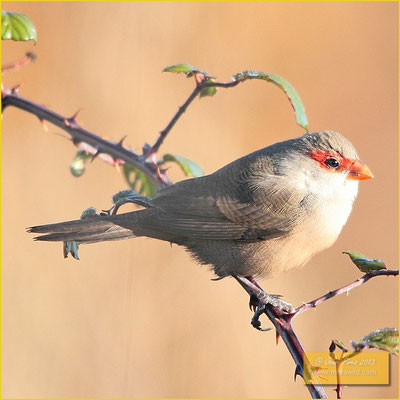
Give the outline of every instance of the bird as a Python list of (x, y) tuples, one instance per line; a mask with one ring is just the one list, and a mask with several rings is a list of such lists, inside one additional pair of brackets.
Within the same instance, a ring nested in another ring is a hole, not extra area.
[[(316, 254), (329, 247), (336, 241), (351, 212), (353, 203), (357, 196), (359, 181), (374, 178), (371, 170), (360, 160), (352, 143), (342, 135), (334, 131), (326, 130), (319, 132), (307, 133), (299, 137), (276, 143), (235, 160), (210, 175), (183, 180), (160, 190), (153, 199), (142, 196), (140, 203), (144, 208), (136, 211), (112, 215), (95, 216), (79, 220), (29, 227), (28, 232), (40, 234), (34, 240), (43, 241), (74, 241), (83, 244), (145, 236), (183, 246), (198, 263), (211, 267), (219, 280), (232, 275), (242, 284), (246, 279), (257, 285), (257, 280), (270, 278), (284, 272), (302, 267)], [(278, 303), (284, 310), (287, 303)]]

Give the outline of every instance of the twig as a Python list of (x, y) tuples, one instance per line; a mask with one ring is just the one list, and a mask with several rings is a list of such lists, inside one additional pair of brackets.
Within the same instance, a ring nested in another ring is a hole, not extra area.
[(339, 348), (343, 351), (338, 359), (334, 352), (334, 351), (338, 343), (333, 340), (329, 349), (329, 354), (331, 358), (335, 364), (336, 378), (337, 384), (336, 382), (336, 387), (334, 390), (337, 394), (337, 399), (342, 399), (343, 395), (342, 373), (342, 369), (344, 362), (353, 357), (361, 353), (359, 351), (355, 351), (351, 353), (347, 354), (348, 350), (339, 343)]
[(135, 153), (122, 146), (122, 141), (116, 143), (106, 140), (95, 134), (81, 127), (76, 120), (76, 114), (69, 118), (63, 116), (41, 105), (21, 97), (16, 92), (16, 90), (2, 90), (2, 106), (3, 110), (10, 105), (28, 112), (38, 117), (40, 121), (48, 121), (67, 132), (71, 137), (74, 144), (82, 143), (86, 143), (95, 148), (96, 150), (95, 156), (101, 153), (106, 153), (112, 156), (116, 160), (122, 160), (134, 166), (143, 172), (160, 187), (168, 185), (160, 179), (157, 173), (158, 166), (153, 162), (148, 162), (144, 156)]
[[(296, 365), (295, 375), (300, 374), (304, 380), (304, 376), (311, 376), (311, 366), (307, 358), (303, 348), (292, 327), (292, 321), (294, 317), (299, 315), (308, 309), (313, 308), (325, 301), (336, 296), (349, 291), (363, 284), (372, 278), (378, 276), (398, 276), (399, 270), (375, 270), (367, 273), (353, 282), (333, 291), (331, 291), (324, 295), (308, 303), (301, 305), (292, 313), (287, 313), (279, 309), (268, 304), (270, 297), (258, 284), (256, 285), (245, 277), (235, 277), (246, 291), (251, 295), (253, 295), (258, 299), (259, 303), (252, 320), (252, 324), (255, 328), (260, 329), (259, 317), (265, 313), (273, 324), (277, 333), (277, 337), (281, 336), (293, 359)], [(308, 382), (307, 387), (313, 398), (327, 398), (325, 391), (321, 385)], [(339, 378), (336, 391), (338, 396), (342, 396), (342, 386)], [(304, 371), (304, 367), (310, 370)], [(259, 309), (263, 305), (263, 310)]]
[[(262, 288), (256, 285), (245, 277), (235, 277), (248, 293), (253, 294), (258, 300), (260, 304), (257, 309), (252, 321), (253, 327), (258, 321), (258, 317), (262, 314), (259, 307), (263, 307), (263, 311), (268, 317), (273, 324), (277, 333), (277, 337), (281, 336), (293, 359), (296, 366), (295, 371), (295, 375), (306, 376), (311, 376), (311, 365), (306, 356), (304, 350), (291, 325), (292, 314), (285, 313), (282, 310), (265, 303), (269, 301), (270, 295), (264, 292)], [(314, 398), (321, 399), (328, 398), (324, 389), (321, 385), (307, 382), (307, 387), (313, 399)]]
[(25, 65), (30, 63), (31, 62), (35, 61), (36, 57), (35, 53), (31, 52), (27, 52), (25, 55), (25, 57), (23, 59), (11, 64), (7, 64), (1, 67), (1, 72), (4, 72), (8, 70), (17, 70)]
[(347, 293), (351, 290), (365, 283), (372, 278), (378, 276), (398, 276), (399, 272), (398, 270), (376, 270), (367, 273), (353, 282), (335, 290), (331, 291), (320, 297), (314, 300), (304, 304), (298, 307), (292, 315), (293, 318), (296, 317), (305, 311), (311, 308), (314, 308), (323, 302), (340, 294)]
[(149, 149), (146, 155), (147, 158), (152, 154), (157, 152), (168, 134), (178, 120), (197, 96), (199, 95), (202, 90), (208, 87), (218, 87), (227, 88), (236, 86), (240, 81), (234, 81), (226, 83), (218, 82), (213, 82), (203, 81), (198, 84), (183, 105), (179, 107), (178, 111), (176, 113), (166, 127), (160, 132), (159, 136), (156, 141)]
[(342, 399), (343, 393), (342, 378), (341, 374), (341, 370), (344, 360), (341, 360), (337, 362), (335, 360), (336, 376), (337, 382), (336, 389), (333, 389), (336, 391), (337, 395), (337, 399)]
[[(234, 81), (226, 83), (220, 82), (203, 81), (198, 84), (185, 102), (178, 110), (166, 127), (160, 133), (158, 138), (153, 146), (144, 146), (143, 154), (140, 155), (123, 147), (122, 143), (123, 139), (116, 143), (106, 140), (99, 136), (83, 128), (76, 121), (77, 112), (71, 117), (65, 117), (37, 103), (35, 103), (18, 95), (18, 87), (11, 89), (2, 89), (2, 112), (10, 105), (28, 112), (38, 117), (40, 121), (48, 121), (67, 132), (71, 137), (73, 144), (86, 143), (95, 150), (94, 157), (102, 153), (109, 154), (115, 162), (119, 160), (125, 161), (143, 172), (154, 182), (160, 187), (165, 187), (171, 184), (168, 178), (162, 174), (160, 172), (153, 156), (156, 154), (168, 134), (173, 127), (195, 98), (200, 94), (202, 90), (208, 87), (218, 87), (227, 88), (236, 86), (240, 81)], [(90, 150), (87, 145), (85, 147), (86, 152)]]
[(159, 136), (156, 141), (149, 149), (147, 153), (147, 157), (154, 153), (156, 153), (159, 149), (168, 134), (178, 120), (186, 110), (187, 108), (197, 96), (199, 93), (198, 86), (197, 86), (182, 106), (178, 110), (166, 127), (160, 132)]

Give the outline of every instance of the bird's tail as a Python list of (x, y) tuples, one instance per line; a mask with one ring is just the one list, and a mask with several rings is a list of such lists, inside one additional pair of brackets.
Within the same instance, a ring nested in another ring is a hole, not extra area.
[[(118, 240), (141, 236), (139, 232), (135, 232), (135, 222), (138, 218), (140, 211), (127, 213), (113, 216), (94, 216), (83, 219), (52, 224), (29, 227), (28, 232), (43, 234), (34, 238), (34, 240), (45, 241), (76, 241), (82, 243), (93, 243), (103, 241), (107, 241)], [(125, 223), (128, 219), (129, 223)]]

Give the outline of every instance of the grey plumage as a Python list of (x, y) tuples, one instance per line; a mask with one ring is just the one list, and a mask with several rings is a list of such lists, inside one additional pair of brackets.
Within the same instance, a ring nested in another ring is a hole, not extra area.
[[(81, 243), (90, 243), (141, 236), (146, 236), (182, 245), (202, 264), (210, 265), (218, 276), (239, 275), (259, 277), (270, 276), (277, 272), (301, 266), (315, 253), (331, 245), (346, 221), (357, 193), (357, 181), (346, 180), (346, 172), (339, 174), (325, 172), (309, 154), (312, 149), (327, 151), (333, 150), (348, 158), (356, 158), (357, 154), (349, 141), (339, 134), (327, 131), (308, 135), (275, 144), (236, 160), (210, 175), (182, 181), (160, 191), (154, 199), (147, 199), (147, 209), (111, 216), (98, 216), (76, 221), (31, 227), (30, 232), (44, 234), (34, 239), (42, 241), (77, 241)], [(321, 187), (313, 187), (316, 179)], [(327, 223), (319, 220), (327, 215)]]

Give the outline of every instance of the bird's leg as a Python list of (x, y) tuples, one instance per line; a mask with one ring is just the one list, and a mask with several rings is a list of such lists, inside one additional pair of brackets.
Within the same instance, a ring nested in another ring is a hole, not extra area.
[(250, 295), (250, 308), (254, 311), (256, 311), (257, 307), (267, 305), (269, 304), (277, 308), (282, 311), (290, 313), (294, 311), (294, 307), (289, 303), (282, 300), (276, 295), (266, 293), (256, 281), (253, 277), (249, 276), (247, 277), (239, 275), (234, 275), (234, 277), (240, 284)]

